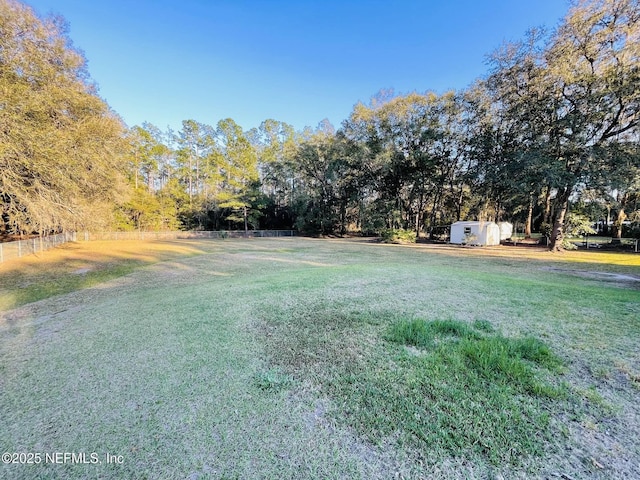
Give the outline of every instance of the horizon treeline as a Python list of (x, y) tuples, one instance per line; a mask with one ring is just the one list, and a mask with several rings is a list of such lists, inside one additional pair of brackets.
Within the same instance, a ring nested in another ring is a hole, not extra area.
[(46, 233), (65, 230), (296, 229), (309, 234), (379, 233), (388, 229), (411, 229), (418, 235), (437, 237), (444, 227), (457, 220), (506, 220), (523, 225), (526, 235), (538, 230), (551, 237), (550, 249), (561, 249), (568, 226), (611, 219), (614, 237), (640, 225), (640, 165), (638, 124), (640, 107), (640, 8), (637, 0), (585, 0), (574, 3), (561, 24), (552, 31), (532, 30), (519, 42), (504, 44), (491, 55), (487, 74), (462, 92), (397, 94), (382, 90), (368, 104), (358, 103), (337, 130), (327, 121), (299, 132), (286, 123), (270, 119), (247, 131), (228, 117), (211, 126), (191, 119), (183, 121), (180, 131), (164, 131), (148, 122), (129, 129), (98, 95), (86, 69), (86, 61), (67, 36), (64, 21), (56, 17), (40, 18), (28, 7), (14, 0), (0, 0), (0, 195), (3, 207), (0, 235)]

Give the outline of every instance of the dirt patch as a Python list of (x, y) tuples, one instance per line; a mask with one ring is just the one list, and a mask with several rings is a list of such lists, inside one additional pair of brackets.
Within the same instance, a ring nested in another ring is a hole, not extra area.
[(84, 268), (79, 268), (72, 272), (73, 274), (78, 275), (83, 275), (91, 271), (92, 270), (91, 268), (83, 267)]
[(555, 267), (543, 267), (542, 270), (560, 273), (590, 279), (602, 281), (614, 284), (618, 286), (629, 288), (640, 288), (640, 276), (636, 275), (623, 274), (606, 272), (590, 271), (577, 270), (557, 268)]

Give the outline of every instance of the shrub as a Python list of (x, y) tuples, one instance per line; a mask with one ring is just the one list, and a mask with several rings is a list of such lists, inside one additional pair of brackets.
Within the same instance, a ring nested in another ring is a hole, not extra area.
[(590, 235), (598, 233), (591, 227), (592, 223), (590, 219), (586, 216), (574, 213), (568, 213), (565, 223), (566, 234), (567, 236), (576, 237), (585, 235), (589, 234)]
[(551, 236), (553, 229), (553, 225), (552, 225), (548, 223), (542, 223), (539, 228), (539, 232), (544, 239), (548, 238)]
[(387, 229), (382, 231), (380, 235), (383, 242), (388, 243), (400, 244), (415, 243), (416, 241), (416, 236), (414, 230), (398, 229)]

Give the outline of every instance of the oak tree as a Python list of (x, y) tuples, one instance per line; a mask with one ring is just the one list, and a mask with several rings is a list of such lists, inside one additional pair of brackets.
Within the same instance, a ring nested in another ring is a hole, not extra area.
[(102, 226), (109, 222), (112, 208), (123, 182), (125, 144), (123, 123), (100, 97), (87, 72), (85, 58), (71, 43), (63, 19), (56, 17), (39, 18), (31, 8), (14, 0), (0, 0), (0, 198), (2, 202), (0, 229), (7, 233), (21, 233), (46, 232)]

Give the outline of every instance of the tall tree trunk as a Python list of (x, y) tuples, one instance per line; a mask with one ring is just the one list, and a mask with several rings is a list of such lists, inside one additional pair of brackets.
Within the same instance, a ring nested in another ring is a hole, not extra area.
[(622, 238), (623, 230), (623, 222), (626, 220), (627, 216), (623, 208), (621, 207), (618, 212), (615, 222), (613, 224), (612, 239), (612, 243), (620, 243)]
[(464, 198), (464, 193), (463, 188), (460, 188), (460, 191), (456, 207), (456, 220), (459, 221), (461, 220), (461, 216), (462, 206)]
[(627, 196), (625, 193), (619, 200), (620, 204), (619, 209), (614, 224), (614, 228), (613, 243), (620, 243), (622, 238), (623, 228), (623, 223), (627, 217), (625, 210), (626, 205), (627, 201)]
[(550, 224), (551, 222), (551, 187), (547, 187), (546, 189), (545, 198), (545, 206), (543, 219), (543, 223)]
[(193, 191), (192, 184), (192, 172), (193, 174), (192, 167), (192, 159), (190, 154), (189, 156), (189, 173), (188, 180), (189, 200), (189, 205), (191, 208), (192, 204)]
[(533, 195), (530, 195), (529, 198), (527, 218), (525, 225), (525, 238), (531, 238), (532, 228), (533, 206), (534, 201), (533, 199)]
[[(433, 202), (433, 206), (430, 213), (429, 222), (430, 227), (429, 230), (429, 239), (434, 240), (434, 227), (436, 219), (437, 212), (440, 207), (440, 203), (442, 195), (442, 188), (438, 187), (435, 194)], [(459, 208), (457, 206), (458, 210), (459, 213)], [(460, 216), (458, 213), (458, 217)]]
[(565, 227), (564, 223), (566, 215), (568, 211), (570, 194), (572, 189), (568, 186), (559, 191), (556, 200), (558, 205), (550, 241), (549, 246), (549, 250), (555, 252), (563, 251), (562, 245), (565, 234)]
[(416, 239), (420, 238), (419, 237), (421, 224), (421, 219), (423, 214), (424, 206), (424, 193), (420, 191), (418, 206), (416, 213), (415, 220), (415, 229)]

